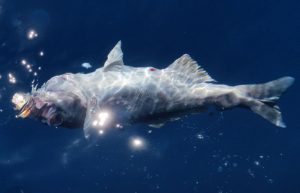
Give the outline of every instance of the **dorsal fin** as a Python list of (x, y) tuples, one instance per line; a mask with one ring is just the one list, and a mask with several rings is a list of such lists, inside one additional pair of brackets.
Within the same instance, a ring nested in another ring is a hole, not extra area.
[(181, 76), (187, 80), (195, 81), (200, 82), (214, 82), (216, 81), (212, 78), (210, 76), (200, 65), (198, 65), (196, 61), (191, 58), (188, 54), (185, 54), (179, 58), (172, 63), (166, 70), (174, 72), (181, 75)]
[(104, 70), (106, 71), (114, 69), (119, 69), (124, 65), (123, 60), (123, 53), (121, 47), (121, 42), (120, 40), (110, 52), (107, 57), (107, 59), (104, 65)]

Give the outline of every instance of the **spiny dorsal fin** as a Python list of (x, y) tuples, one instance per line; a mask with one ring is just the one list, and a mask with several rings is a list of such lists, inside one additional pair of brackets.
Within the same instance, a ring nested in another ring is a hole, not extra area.
[(123, 53), (121, 47), (121, 42), (120, 40), (110, 52), (108, 55), (107, 59), (104, 65), (104, 70), (106, 71), (114, 69), (118, 69), (122, 67), (124, 65), (123, 60)]
[(192, 79), (192, 81), (203, 82), (214, 82), (216, 81), (212, 78), (210, 76), (200, 65), (198, 65), (196, 61), (191, 58), (188, 54), (185, 54), (179, 58), (172, 63), (166, 70), (170, 71), (175, 72), (188, 79)]

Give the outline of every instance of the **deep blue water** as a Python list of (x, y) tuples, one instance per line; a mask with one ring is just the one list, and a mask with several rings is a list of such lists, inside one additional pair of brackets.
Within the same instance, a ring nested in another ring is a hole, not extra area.
[[(0, 81), (0, 107), (3, 111), (0, 116), (0, 193), (125, 193), (166, 192), (177, 193), (190, 192), (213, 193), (296, 193), (300, 192), (300, 159), (299, 90), (300, 66), (300, 5), (299, 1), (255, 0), (248, 1), (186, 0), (101, 1), (83, 0), (48, 1), (28, 0), (0, 0), (0, 73), (3, 77)], [(150, 130), (146, 125), (135, 125), (123, 131), (116, 131), (92, 143), (84, 139), (82, 130), (55, 129), (32, 120), (14, 119), (15, 112), (9, 100), (16, 91), (29, 91), (31, 83), (35, 76), (19, 63), (24, 58), (33, 65), (34, 72), (41, 66), (42, 70), (38, 71), (38, 79), (40, 84), (55, 75), (70, 72), (90, 72), (103, 65), (107, 54), (118, 40), (122, 40), (125, 63), (132, 66), (152, 66), (163, 69), (183, 53), (188, 53), (200, 63), (217, 82), (233, 85), (264, 82), (288, 75), (295, 77), (296, 82), (281, 99), (279, 104), (288, 127), (284, 129), (277, 128), (251, 112), (243, 109), (235, 109), (210, 116), (206, 114), (188, 116), (181, 121), (168, 123), (164, 128)], [(147, 148), (138, 151), (131, 148), (128, 142), (133, 135), (143, 137), (147, 142)], [(29, 29), (36, 29), (39, 37), (29, 40), (26, 36)], [(8, 73), (13, 73), (17, 80), (17, 84), (10, 84), (7, 79)], [(83, 62), (89, 62), (93, 66), (90, 70), (81, 67)], [(40, 51), (44, 51), (44, 57), (39, 56)]]

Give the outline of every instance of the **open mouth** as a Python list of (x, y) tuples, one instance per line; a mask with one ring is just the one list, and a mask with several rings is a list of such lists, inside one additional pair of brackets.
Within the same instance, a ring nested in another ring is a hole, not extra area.
[(15, 110), (20, 110), (20, 112), (17, 116), (17, 117), (26, 118), (30, 116), (31, 115), (36, 117), (40, 117), (47, 120), (48, 122), (55, 117), (56, 112), (56, 108), (52, 105), (42, 101), (38, 98), (33, 97), (28, 94), (20, 93), (16, 93), (13, 97), (12, 101), (15, 106)]
[(58, 109), (52, 104), (48, 102), (46, 102), (37, 97), (34, 97), (29, 94), (23, 93), (17, 93), (13, 95), (12, 102), (15, 106), (15, 109), (20, 111), (20, 112), (17, 116), (17, 117), (26, 118), (30, 116), (34, 117), (49, 125), (56, 126), (60, 126), (63, 122), (63, 118), (59, 112), (58, 114)]
[(51, 103), (43, 101), (38, 97), (34, 97), (29, 94), (23, 93), (17, 93), (13, 95), (12, 102), (15, 106), (15, 109), (20, 111), (20, 112), (17, 116), (17, 117), (26, 118), (30, 116), (36, 118), (49, 125), (56, 126), (60, 126), (63, 122), (63, 118), (56, 106)]

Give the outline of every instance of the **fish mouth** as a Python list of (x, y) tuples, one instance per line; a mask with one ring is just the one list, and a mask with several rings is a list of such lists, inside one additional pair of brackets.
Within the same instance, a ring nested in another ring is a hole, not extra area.
[(17, 117), (26, 118), (30, 115), (31, 111), (31, 108), (27, 107), (25, 108), (23, 108), (20, 113), (21, 114), (17, 115)]
[(51, 102), (47, 102), (38, 97), (36, 97), (26, 93), (17, 93), (12, 97), (12, 102), (15, 106), (15, 110), (20, 110), (19, 114), (16, 117), (26, 118), (30, 116), (36, 118), (41, 121), (48, 124), (48, 125), (57, 126), (61, 125), (63, 122), (63, 117), (60, 112), (58, 108), (52, 103)]
[(26, 118), (30, 116), (38, 117), (43, 118), (49, 120), (53, 119), (57, 113), (57, 108), (52, 104), (48, 102), (46, 102), (42, 100), (38, 97), (34, 97), (28, 94), (22, 93), (16, 93), (13, 97), (12, 101), (15, 106), (15, 109), (20, 111), (17, 117)]

